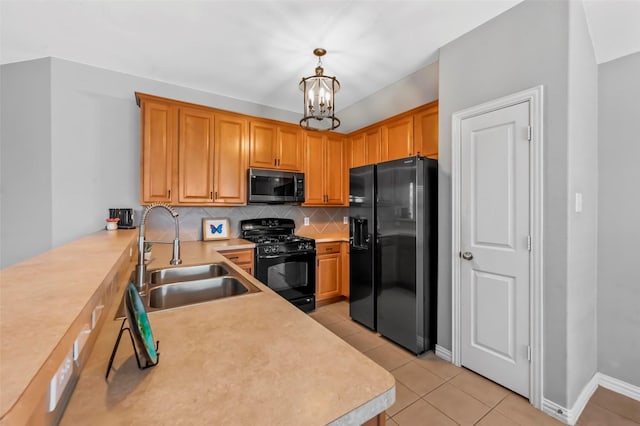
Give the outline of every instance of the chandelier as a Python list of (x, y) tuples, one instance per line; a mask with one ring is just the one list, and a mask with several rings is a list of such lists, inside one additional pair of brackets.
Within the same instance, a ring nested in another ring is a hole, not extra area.
[(335, 115), (335, 94), (340, 90), (340, 84), (336, 78), (332, 76), (324, 76), (321, 58), (326, 54), (326, 50), (322, 48), (316, 48), (313, 52), (318, 58), (318, 64), (315, 70), (315, 75), (307, 77), (303, 77), (299, 84), (300, 89), (304, 95), (304, 116), (300, 121), (300, 126), (307, 130), (323, 131), (332, 130), (340, 126), (340, 121)]

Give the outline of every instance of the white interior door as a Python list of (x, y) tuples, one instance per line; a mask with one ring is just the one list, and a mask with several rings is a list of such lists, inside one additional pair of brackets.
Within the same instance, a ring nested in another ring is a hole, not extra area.
[(461, 364), (524, 396), (529, 397), (530, 365), (530, 305), (529, 301), (530, 233), (529, 109), (529, 101), (461, 120), (460, 241), (461, 254), (460, 271)]

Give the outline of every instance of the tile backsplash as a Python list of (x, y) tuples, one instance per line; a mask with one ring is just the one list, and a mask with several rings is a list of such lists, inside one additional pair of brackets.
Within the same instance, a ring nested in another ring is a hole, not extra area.
[[(230, 218), (230, 233), (232, 238), (238, 237), (240, 233), (240, 220), (272, 217), (277, 218), (289, 218), (294, 220), (296, 225), (296, 233), (325, 233), (348, 232), (348, 225), (343, 224), (343, 217), (348, 215), (348, 208), (317, 208), (282, 205), (251, 205), (239, 207), (177, 207), (176, 209), (179, 213), (180, 237), (181, 241), (193, 241), (202, 240), (202, 218)], [(162, 211), (153, 211), (147, 219), (146, 238), (154, 240), (172, 240), (174, 235), (174, 222), (170, 215)], [(138, 210), (136, 214), (135, 222), (138, 226), (143, 210)], [(309, 226), (304, 225), (304, 217), (308, 217), (310, 222)]]

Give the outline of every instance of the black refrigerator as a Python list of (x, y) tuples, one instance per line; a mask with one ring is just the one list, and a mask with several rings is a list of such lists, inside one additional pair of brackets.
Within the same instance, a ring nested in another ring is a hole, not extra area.
[(350, 169), (350, 318), (417, 354), (434, 348), (436, 337), (437, 242), (437, 161), (419, 156), (401, 159)]

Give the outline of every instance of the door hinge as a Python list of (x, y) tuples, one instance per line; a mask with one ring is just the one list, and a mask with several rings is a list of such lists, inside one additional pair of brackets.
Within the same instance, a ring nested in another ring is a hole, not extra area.
[(528, 141), (531, 141), (532, 139), (532, 127), (529, 125), (527, 129), (527, 137)]
[(527, 238), (527, 250), (530, 251), (531, 251), (532, 247), (532, 239), (530, 235), (528, 235)]
[(528, 345), (527, 348), (527, 360), (530, 362), (532, 359), (532, 350), (530, 345)]

